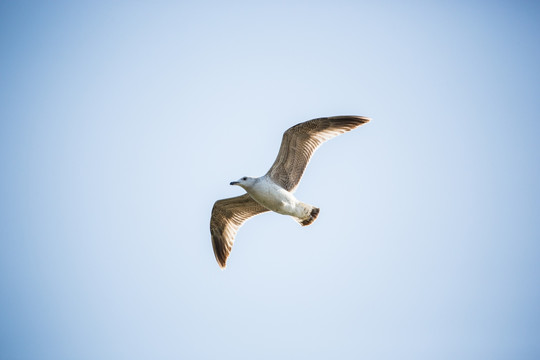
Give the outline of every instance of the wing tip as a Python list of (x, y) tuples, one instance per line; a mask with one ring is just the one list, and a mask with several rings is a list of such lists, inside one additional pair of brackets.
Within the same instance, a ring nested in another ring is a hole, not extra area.
[(218, 265), (222, 271), (226, 269), (227, 266), (226, 261), (227, 260), (222, 261), (218, 259), (217, 258)]
[(370, 122), (372, 119), (368, 117), (364, 116), (352, 115), (343, 115), (341, 116), (336, 116), (336, 118), (343, 118), (347, 119), (356, 120), (358, 123), (363, 124)]
[(358, 119), (363, 121), (361, 122), (363, 123), (368, 123), (372, 121), (372, 118), (362, 116), (358, 116)]
[(225, 246), (226, 242), (223, 238), (221, 233), (217, 232), (211, 225), (210, 231), (211, 233), (212, 245), (215, 258), (218, 264), (221, 269), (225, 269), (226, 265), (227, 259), (230, 253), (230, 247), (229, 249)]
[(217, 263), (221, 270), (225, 270), (227, 263), (228, 254), (220, 254), (215, 250), (214, 249), (215, 260), (216, 258)]
[[(334, 123), (339, 126), (347, 126), (352, 127), (345, 131), (351, 130), (355, 128), (370, 122), (372, 119), (368, 117), (355, 115), (340, 115), (338, 116), (334, 116), (320, 119), (326, 119)], [(317, 118), (313, 120), (318, 120)]]
[[(225, 249), (218, 248), (214, 248), (214, 252), (215, 258), (217, 262), (219, 267), (223, 270), (226, 268), (227, 264), (227, 259), (229, 254), (225, 251), (224, 252)], [(215, 244), (218, 246), (220, 245)]]

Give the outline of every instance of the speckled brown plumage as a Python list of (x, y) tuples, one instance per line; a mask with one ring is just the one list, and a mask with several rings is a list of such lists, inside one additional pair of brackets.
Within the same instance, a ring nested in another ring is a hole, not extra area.
[(224, 199), (216, 201), (213, 207), (212, 212), (210, 227), (213, 248), (216, 259), (221, 268), (225, 268), (227, 259), (231, 251), (236, 233), (242, 224), (251, 217), (270, 210), (268, 210), (253, 200), (249, 194), (236, 197)]
[(323, 143), (338, 135), (351, 130), (370, 121), (369, 118), (358, 116), (337, 116), (315, 119), (298, 124), (290, 128), (284, 133), (280, 149), (275, 162), (267, 173), (273, 181), (287, 190), (293, 192), (297, 187), (314, 151)]

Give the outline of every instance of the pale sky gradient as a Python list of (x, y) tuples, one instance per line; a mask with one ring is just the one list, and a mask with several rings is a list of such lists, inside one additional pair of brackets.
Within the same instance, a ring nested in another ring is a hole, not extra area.
[[(118, 1), (60, 2), (4, 1), (0, 5), (0, 358), (5, 359), (338, 359), (540, 359), (540, 100), (540, 7), (531, 1), (306, 1), (228, 2)], [(212, 252), (209, 228), (210, 211), (215, 200), (243, 193), (228, 183), (241, 177), (263, 175), (275, 159), (283, 130), (311, 118), (344, 114), (370, 116), (373, 122), (324, 144), (315, 154), (296, 195), (303, 201), (321, 207), (320, 217), (305, 229), (287, 217), (267, 213), (249, 221), (240, 230), (226, 271), (220, 271)]]

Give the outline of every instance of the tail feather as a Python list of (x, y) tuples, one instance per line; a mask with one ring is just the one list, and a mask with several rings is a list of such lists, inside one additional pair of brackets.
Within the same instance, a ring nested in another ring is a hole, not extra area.
[(303, 226), (307, 226), (313, 223), (316, 219), (317, 218), (320, 211), (320, 209), (316, 207), (313, 207), (308, 217), (303, 219), (297, 219), (298, 222)]

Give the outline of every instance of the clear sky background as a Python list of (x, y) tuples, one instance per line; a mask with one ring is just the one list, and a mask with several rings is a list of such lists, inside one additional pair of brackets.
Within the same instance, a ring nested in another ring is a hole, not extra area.
[[(540, 118), (540, 7), (533, 1), (317, 1), (217, 2), (119, 1), (59, 2), (3, 1), (0, 5), (0, 358), (5, 359), (434, 359), (540, 359)], [(241, 177), (264, 175), (276, 156), (283, 131), (294, 124), (317, 117), (345, 114), (373, 117), (372, 123), (327, 142), (317, 151), (296, 194), (301, 200), (322, 208), (316, 223), (304, 229), (288, 217), (268, 213), (250, 220), (240, 230), (226, 270), (221, 272), (213, 256), (209, 230), (210, 209), (216, 199), (236, 196), (244, 192), (228, 183)]]

